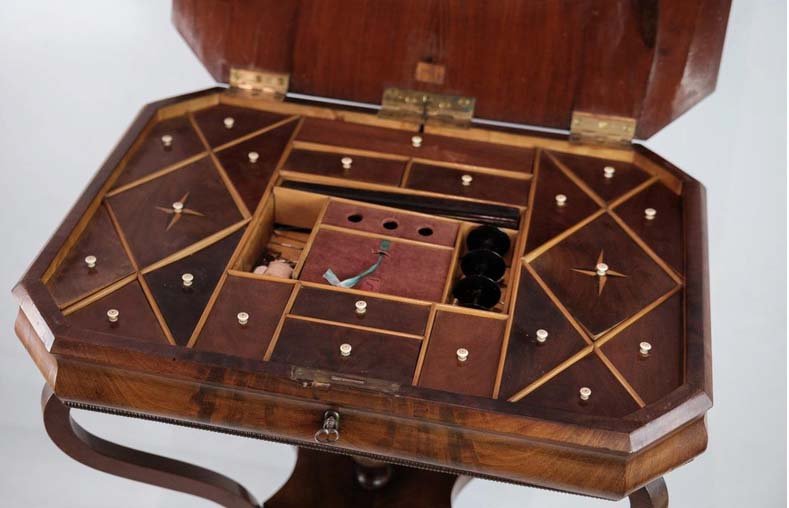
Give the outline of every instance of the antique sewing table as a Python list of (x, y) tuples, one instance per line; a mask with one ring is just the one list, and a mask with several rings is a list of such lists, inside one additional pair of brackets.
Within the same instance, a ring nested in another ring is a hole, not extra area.
[[(229, 85), (147, 105), (13, 292), (21, 306), (15, 331), (46, 379), (42, 403), (47, 434), (71, 457), (102, 471), (205, 497), (227, 506), (258, 506), (248, 491), (230, 479), (199, 467), (121, 447), (90, 435), (69, 418), (70, 407), (90, 409), (294, 444), (300, 451), (293, 477), (265, 506), (448, 506), (459, 474), (613, 499), (629, 496), (633, 506), (668, 506), (663, 474), (700, 454), (707, 445), (705, 414), (712, 404), (704, 190), (701, 184), (632, 139), (653, 134), (713, 90), (729, 6), (726, 0), (501, 1), (496, 3), (435, 1), (245, 2), (176, 0), (174, 23), (212, 74)], [(486, 125), (476, 117), (569, 130), (569, 135)], [(298, 93), (373, 103), (384, 97), (380, 108), (324, 104)]]

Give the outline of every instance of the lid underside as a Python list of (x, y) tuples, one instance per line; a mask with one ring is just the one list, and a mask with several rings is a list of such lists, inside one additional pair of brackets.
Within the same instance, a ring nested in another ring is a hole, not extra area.
[(259, 0), (254, 2), (225, 0), (173, 0), (173, 19), (176, 27), (215, 79), (226, 83), (231, 67), (290, 73), (291, 92), (379, 104), (385, 88), (396, 87), (476, 97), (475, 117), (568, 130), (573, 111), (636, 118), (638, 138), (648, 138), (705, 97), (715, 86), (731, 0), (499, 0), (495, 2), (450, 0)]

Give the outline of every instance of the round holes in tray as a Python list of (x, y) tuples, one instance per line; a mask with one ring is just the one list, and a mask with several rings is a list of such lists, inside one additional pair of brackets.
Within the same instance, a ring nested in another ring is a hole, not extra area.
[(434, 232), (432, 228), (427, 226), (424, 226), (419, 228), (417, 232), (421, 236), (425, 237), (429, 237), (433, 235), (433, 231)]
[(350, 215), (347, 218), (348, 221), (354, 223), (358, 223), (362, 221), (363, 220), (363, 216), (359, 213), (355, 213)]
[(399, 227), (399, 223), (396, 220), (392, 219), (387, 219), (383, 221), (382, 225), (385, 229), (390, 230), (395, 230)]

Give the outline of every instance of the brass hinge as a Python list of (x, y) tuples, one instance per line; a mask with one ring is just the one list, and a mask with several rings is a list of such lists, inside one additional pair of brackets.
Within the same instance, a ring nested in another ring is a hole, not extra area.
[(261, 99), (282, 101), (287, 93), (289, 82), (289, 74), (236, 68), (231, 68), (229, 76), (230, 92), (236, 94), (256, 97)]
[(629, 146), (634, 138), (636, 127), (636, 122), (634, 118), (586, 113), (575, 111), (572, 116), (570, 134), (571, 141), (587, 144), (613, 146)]
[(425, 124), (437, 124), (464, 127), (470, 126), (474, 111), (476, 98), (441, 94), (397, 88), (387, 88), (384, 92), (379, 116), (389, 118)]

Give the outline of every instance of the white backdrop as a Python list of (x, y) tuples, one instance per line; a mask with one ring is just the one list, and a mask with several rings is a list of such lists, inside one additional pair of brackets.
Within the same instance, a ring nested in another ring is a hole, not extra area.
[[(0, 492), (3, 506), (127, 508), (212, 506), (207, 502), (88, 470), (60, 453), (47, 439), (40, 422), (38, 400), (42, 378), (12, 333), (16, 309), (9, 292), (139, 110), (147, 102), (210, 86), (214, 83), (169, 23), (169, 1), (58, 1), (3, 2), (0, 21), (0, 227), (3, 248), (0, 259), (0, 325)], [(666, 477), (673, 507), (776, 507), (785, 505), (786, 449), (786, 5), (782, 0), (734, 1), (717, 92), (646, 143), (647, 145), (705, 183), (708, 190), (713, 327), (715, 406), (709, 415), (710, 441), (707, 453)], [(296, 455), (289, 447), (151, 423), (80, 413), (78, 419), (97, 434), (134, 446), (213, 467), (241, 481), (260, 498), (267, 498), (287, 477)], [(458, 498), (457, 507), (627, 506), (476, 480)]]

